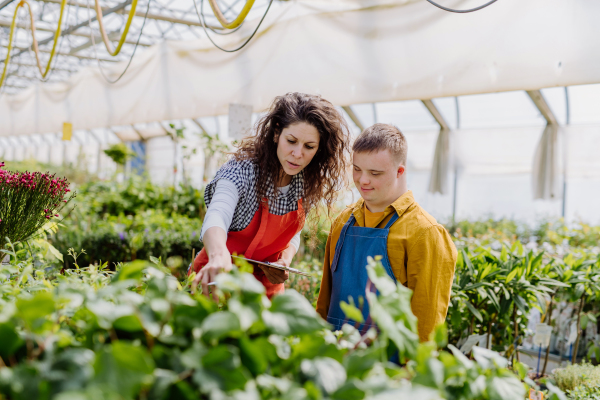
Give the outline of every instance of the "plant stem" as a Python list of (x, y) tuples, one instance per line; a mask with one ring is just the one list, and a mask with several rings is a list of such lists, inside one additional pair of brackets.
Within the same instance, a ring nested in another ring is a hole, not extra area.
[(577, 317), (577, 338), (574, 347), (572, 357), (572, 364), (574, 364), (576, 360), (577, 356), (578, 347), (582, 331), (581, 330), (580, 325), (581, 315), (585, 301), (585, 294), (584, 294), (581, 299)]
[[(554, 292), (551, 296), (549, 308), (548, 313), (548, 325), (551, 326), (552, 318), (553, 304), (554, 294), (555, 296)], [(546, 371), (547, 365), (549, 358), (549, 346), (548, 344), (546, 351), (545, 357), (544, 364), (541, 374), (542, 378), (544, 376)], [(551, 339), (552, 337), (552, 333), (551, 331), (550, 338)]]
[(517, 344), (518, 337), (518, 333), (517, 312), (517, 307), (516, 303), (514, 303), (513, 314), (514, 335), (514, 341), (513, 339), (514, 347), (515, 357), (518, 362), (520, 362), (520, 360), (518, 352), (518, 342)]
[(487, 331), (488, 337), (486, 345), (486, 348), (491, 349), (492, 342), (491, 337), (492, 339), (491, 330), (493, 325), (498, 315), (498, 313), (496, 313), (490, 321), (488, 325), (488, 329)]

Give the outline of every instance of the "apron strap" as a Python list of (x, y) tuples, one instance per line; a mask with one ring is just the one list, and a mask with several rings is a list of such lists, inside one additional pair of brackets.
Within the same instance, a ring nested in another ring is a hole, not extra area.
[(355, 218), (352, 213), (350, 217), (342, 229), (340, 236), (336, 245), (334, 259), (331, 266), (331, 270), (334, 271), (336, 270), (343, 245), (346, 234), (348, 227), (353, 226), (355, 222)]
[(390, 229), (393, 224), (399, 219), (399, 217), (396, 211), (394, 210), (392, 218), (389, 220), (384, 229)]

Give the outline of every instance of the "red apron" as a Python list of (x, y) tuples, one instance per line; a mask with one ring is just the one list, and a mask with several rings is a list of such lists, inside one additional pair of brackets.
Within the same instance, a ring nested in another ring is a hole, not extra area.
[[(267, 202), (263, 200), (249, 225), (241, 231), (235, 232), (228, 232), (226, 245), (231, 255), (236, 253), (245, 257), (259, 261), (277, 262), (282, 252), (290, 245), (291, 240), (303, 227), (305, 218), (302, 206), (302, 199), (299, 199), (297, 210), (283, 215), (275, 215), (268, 212)], [(266, 293), (269, 298), (276, 294), (284, 291), (284, 284), (272, 284), (260, 268), (255, 267), (253, 274), (266, 287)], [(198, 273), (202, 267), (208, 263), (208, 257), (204, 247), (193, 262), (193, 270)]]

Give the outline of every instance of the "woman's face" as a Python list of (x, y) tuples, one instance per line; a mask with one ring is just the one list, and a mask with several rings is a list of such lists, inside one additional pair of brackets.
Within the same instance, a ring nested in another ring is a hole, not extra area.
[(313, 126), (305, 122), (299, 122), (283, 129), (281, 135), (276, 139), (277, 145), (277, 156), (284, 170), (287, 175), (296, 175), (306, 167), (311, 161), (315, 155), (318, 149), (320, 138), (318, 130)]

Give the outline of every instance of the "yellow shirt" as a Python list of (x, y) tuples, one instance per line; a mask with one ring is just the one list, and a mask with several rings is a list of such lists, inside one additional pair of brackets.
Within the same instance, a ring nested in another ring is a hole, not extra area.
[(385, 212), (386, 211), (374, 213), (372, 213), (365, 204), (363, 207), (365, 215), (364, 214), (365, 222), (365, 227), (372, 228), (376, 228), (379, 222), (383, 219)]
[[(371, 213), (365, 208), (363, 199), (345, 209), (333, 224), (326, 245), (321, 286), (317, 304), (317, 311), (325, 320), (329, 309), (331, 293), (331, 266), (336, 245), (343, 227), (352, 212), (356, 219), (356, 225), (363, 227), (367, 224), (382, 228), (389, 220), (394, 211), (400, 217), (391, 228), (388, 238), (388, 256), (392, 270), (398, 282), (414, 291), (411, 303), (412, 311), (418, 319), (418, 333), (421, 341), (427, 341), (435, 326), (444, 322), (449, 303), (457, 256), (457, 251), (447, 231), (415, 201), (411, 191), (408, 191), (393, 203), (382, 213)], [(373, 223), (371, 218), (376, 214), (380, 214)]]

